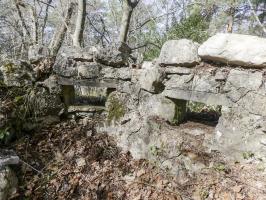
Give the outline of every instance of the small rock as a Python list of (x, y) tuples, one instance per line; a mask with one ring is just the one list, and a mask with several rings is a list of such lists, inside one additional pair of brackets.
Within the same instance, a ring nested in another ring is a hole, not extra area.
[(138, 177), (139, 177), (145, 174), (146, 173), (145, 169), (142, 169), (140, 170), (136, 173), (137, 178)]
[(76, 163), (78, 167), (81, 167), (86, 166), (86, 160), (83, 158), (78, 158), (77, 160), (76, 158)]
[(218, 71), (215, 75), (215, 80), (220, 81), (225, 81), (227, 79), (227, 75), (221, 71)]
[(233, 187), (232, 190), (237, 193), (241, 192), (241, 191), (243, 188), (243, 186), (239, 185), (237, 185)]
[(86, 137), (91, 137), (92, 135), (92, 130), (88, 130), (90, 131), (87, 131), (86, 135), (88, 136)]

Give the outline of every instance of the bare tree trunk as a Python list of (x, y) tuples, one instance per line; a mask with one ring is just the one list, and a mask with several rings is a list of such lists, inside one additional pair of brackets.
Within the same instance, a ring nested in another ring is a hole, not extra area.
[(227, 12), (228, 16), (227, 31), (228, 33), (232, 33), (233, 32), (234, 20), (235, 13), (235, 9), (234, 7), (230, 7), (228, 11)]
[(248, 2), (252, 11), (253, 14), (257, 22), (263, 31), (265, 35), (266, 32), (266, 29), (259, 19), (256, 13), (250, 0), (248, 0)]
[(124, 0), (123, 5), (123, 13), (121, 25), (120, 30), (120, 34), (119, 38), (120, 42), (127, 42), (127, 38), (130, 24), (131, 17), (134, 9), (138, 4), (140, 0)]
[(54, 33), (54, 35), (49, 47), (53, 56), (56, 56), (63, 43), (67, 29), (67, 28), (70, 23), (71, 18), (73, 13), (74, 5), (74, 4), (75, 3), (71, 2), (68, 7), (63, 24), (60, 27), (56, 33)]
[(21, 2), (17, 0), (14, 0), (15, 6), (20, 20), (23, 28), (25, 31), (28, 38), (29, 36), (29, 39), (31, 39), (31, 35), (28, 29), (24, 18), (21, 10), (20, 7), (21, 6), (25, 7), (25, 5), (23, 4), (21, 4)]
[[(38, 33), (39, 25), (37, 16), (36, 5), (33, 6), (29, 5), (31, 11), (32, 17), (31, 15), (32, 19), (31, 18), (33, 26), (32, 29), (33, 34), (32, 38), (33, 37), (32, 39), (34, 44), (37, 44), (38, 42), (38, 35), (39, 37)], [(34, 3), (35, 5), (35, 0)]]
[(76, 21), (75, 31), (73, 35), (73, 45), (76, 47), (81, 47), (83, 42), (83, 34), (85, 25), (86, 13), (86, 0), (78, 0), (78, 11)]
[(232, 33), (233, 31), (233, 26), (234, 20), (233, 16), (229, 16), (228, 19), (227, 29), (227, 33)]
[(167, 12), (166, 17), (166, 22), (165, 26), (166, 28), (166, 32), (170, 31), (169, 30), (169, 8), (167, 3), (166, 8), (166, 14)]
[(40, 40), (43, 45), (44, 39), (44, 32), (46, 27), (48, 16), (49, 9), (50, 5), (52, 2), (52, 0), (47, 0), (47, 3), (45, 11), (45, 15), (44, 17), (42, 29), (40, 35)]

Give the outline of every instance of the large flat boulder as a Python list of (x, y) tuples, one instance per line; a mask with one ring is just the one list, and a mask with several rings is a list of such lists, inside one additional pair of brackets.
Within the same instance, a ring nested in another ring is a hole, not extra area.
[(170, 40), (165, 43), (162, 48), (159, 58), (159, 64), (163, 66), (195, 66), (200, 60), (200, 59), (197, 52), (198, 50), (199, 44), (187, 39), (182, 39), (178, 40)]
[(258, 68), (266, 67), (266, 39), (255, 36), (248, 35), (234, 34), (229, 34), (219, 33), (210, 38), (199, 47), (198, 52), (199, 56), (203, 59), (206, 60), (222, 62), (222, 63), (250, 67), (254, 67)]

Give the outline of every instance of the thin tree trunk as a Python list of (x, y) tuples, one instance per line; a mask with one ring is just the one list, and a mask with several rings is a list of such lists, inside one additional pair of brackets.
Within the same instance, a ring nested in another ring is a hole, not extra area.
[[(38, 42), (38, 28), (39, 24), (38, 26), (38, 21), (36, 9), (36, 5), (33, 6), (29, 5), (29, 7), (31, 11), (32, 16), (30, 17), (32, 17), (32, 21), (33, 27), (32, 26), (33, 37), (32, 39), (34, 44), (37, 44)], [(34, 3), (35, 5), (35, 2)]]
[(47, 0), (47, 5), (46, 6), (44, 19), (42, 29), (40, 35), (41, 33), (40, 37), (41, 39), (40, 40), (43, 45), (44, 41), (44, 34), (47, 22), (49, 9), (50, 5), (52, 2), (52, 0)]
[(234, 21), (235, 11), (236, 13), (235, 7), (230, 7), (228, 11), (227, 12), (228, 17), (227, 30), (228, 33), (232, 33), (233, 31)]
[(228, 33), (232, 33), (233, 32), (233, 28), (234, 18), (233, 16), (229, 16), (228, 18), (227, 31)]
[(71, 2), (68, 7), (63, 24), (60, 26), (59, 30), (55, 33), (53, 38), (50, 44), (50, 50), (52, 55), (55, 56), (56, 56), (63, 43), (67, 29), (67, 28), (70, 23), (71, 18), (73, 13), (74, 5), (74, 4), (75, 3)]
[(123, 13), (121, 25), (120, 30), (120, 34), (119, 38), (120, 42), (125, 42), (126, 44), (127, 40), (128, 32), (129, 30), (131, 17), (134, 9), (137, 5), (139, 2), (139, 0), (131, 1), (133, 0), (124, 0), (123, 7)]
[(20, 20), (23, 28), (25, 31), (28, 38), (29, 36), (29, 39), (31, 39), (31, 35), (28, 29), (24, 18), (22, 12), (20, 8), (19, 2), (16, 0), (14, 0), (15, 6)]
[(78, 11), (76, 20), (76, 24), (75, 31), (73, 35), (73, 45), (76, 47), (81, 47), (83, 43), (83, 36), (85, 24), (86, 14), (86, 0), (78, 0)]
[(259, 19), (256, 13), (250, 0), (248, 0), (248, 2), (250, 6), (252, 12), (255, 18), (259, 25), (262, 29), (265, 35), (266, 32), (266, 29)]

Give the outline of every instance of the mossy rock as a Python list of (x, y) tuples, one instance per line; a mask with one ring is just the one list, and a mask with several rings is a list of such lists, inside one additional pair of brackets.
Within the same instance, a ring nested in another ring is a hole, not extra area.
[(9, 62), (3, 65), (3, 66), (7, 74), (8, 73), (11, 74), (9, 73), (14, 73), (15, 69), (14, 68), (15, 64), (11, 62)]
[(173, 122), (175, 124), (179, 124), (181, 123), (186, 119), (187, 115), (187, 102), (186, 100), (174, 99), (175, 100), (171, 99), (174, 101), (175, 105), (175, 116)]
[(108, 113), (107, 118), (108, 123), (115, 122), (119, 121), (125, 114), (127, 110), (126, 103), (126, 99), (127, 101), (126, 95), (118, 92), (114, 92), (109, 95), (109, 96), (106, 103), (107, 113)]
[(26, 61), (20, 60), (7, 60), (5, 61), (4, 61), (0, 69), (4, 82), (8, 87), (18, 86), (19, 87), (30, 85), (32, 85), (36, 80), (36, 74), (34, 70), (32, 65)]

